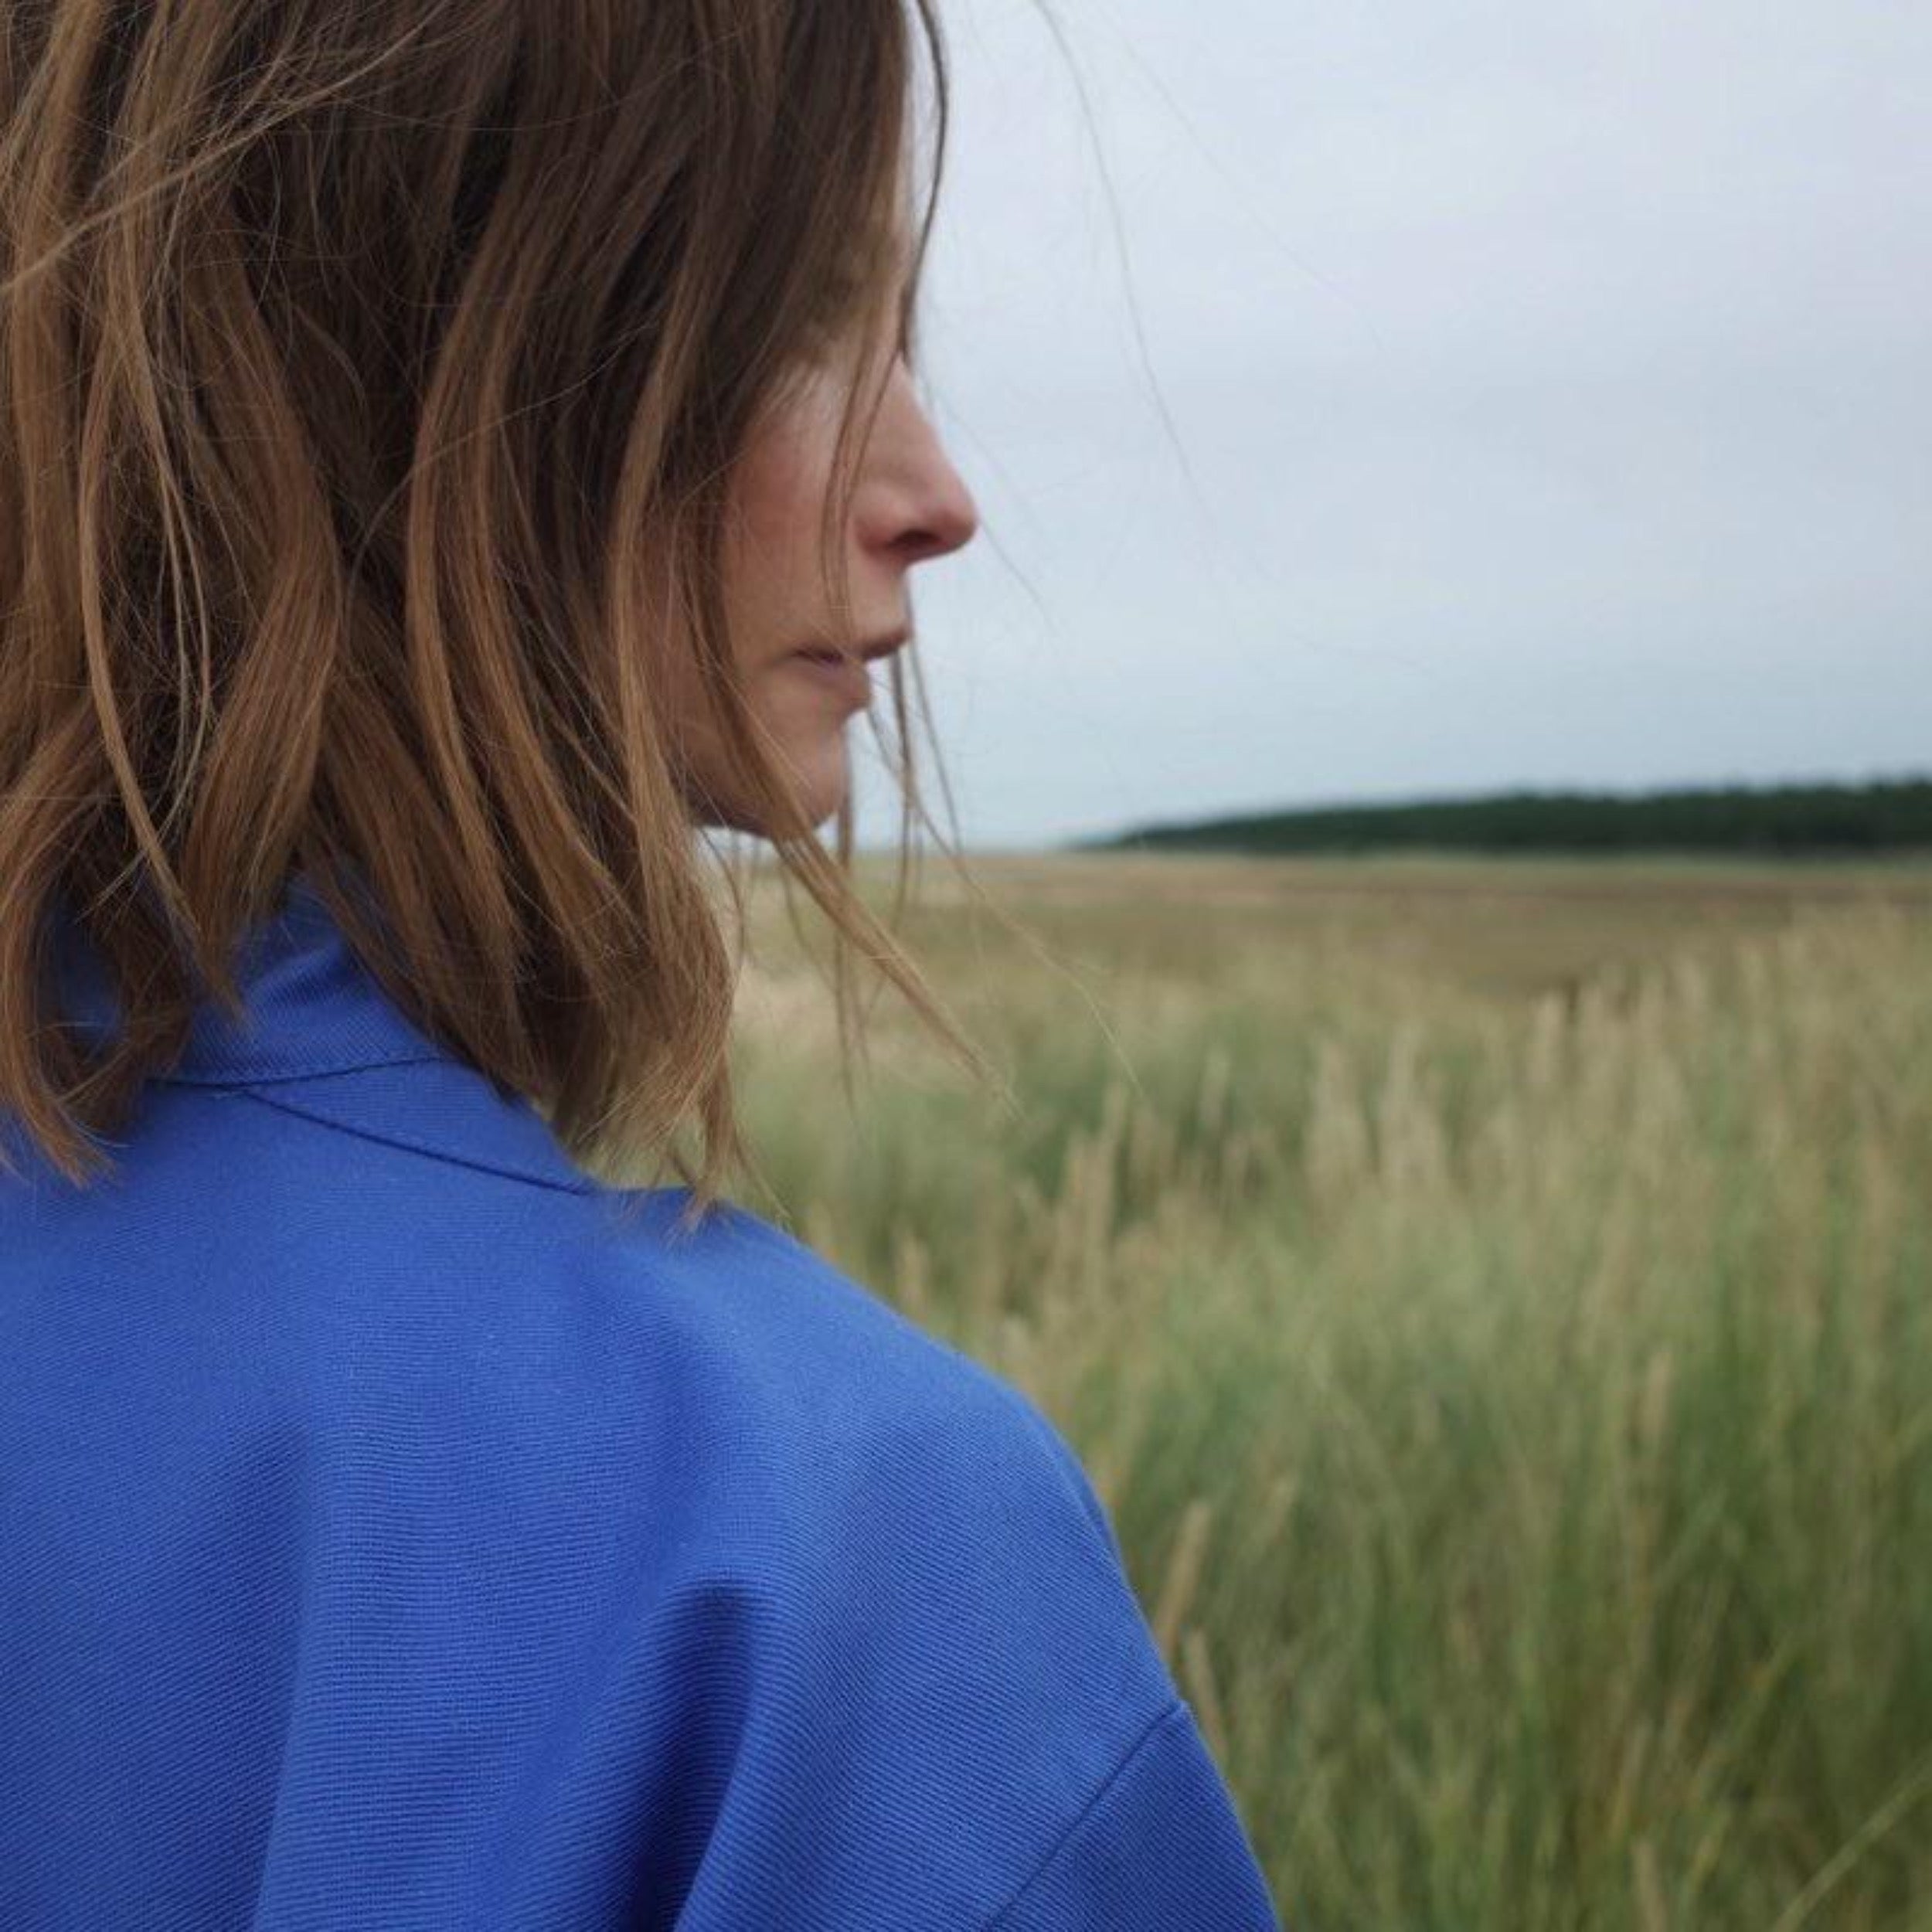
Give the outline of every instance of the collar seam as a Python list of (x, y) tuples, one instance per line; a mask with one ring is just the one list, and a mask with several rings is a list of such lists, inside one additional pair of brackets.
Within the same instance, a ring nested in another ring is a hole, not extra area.
[(315, 1061), (279, 1062), (261, 1071), (226, 1068), (206, 1061), (155, 1077), (162, 1084), (200, 1087), (245, 1088), (308, 1080), (386, 1066), (444, 1063), (448, 1056), (433, 1052), (412, 1051), (389, 1053), (348, 1060), (330, 1057)]
[(551, 1191), (590, 1197), (600, 1192), (598, 1184), (587, 1176), (573, 1179), (543, 1175), (520, 1165), (480, 1159), (386, 1131), (378, 1131), (359, 1124), (353, 1124), (294, 1105), (287, 1100), (274, 1099), (244, 1087), (244, 1097), (316, 1126), (384, 1146), (391, 1147), (458, 1168), (524, 1182)]

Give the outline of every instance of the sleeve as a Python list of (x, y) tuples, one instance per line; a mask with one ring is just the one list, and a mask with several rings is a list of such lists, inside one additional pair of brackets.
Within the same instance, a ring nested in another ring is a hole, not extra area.
[(831, 1480), (821, 1454), (807, 1514), (794, 1492), (787, 1512), (815, 1549), (805, 1603), (765, 1631), (750, 1723), (734, 1755), (679, 1932), (718, 1932), (760, 1923), (811, 1932), (1281, 1932), (1260, 1872), (1227, 1791), (1133, 1595), (1109, 1522), (1073, 1451), (1028, 1397), (997, 1377), (954, 1376), (935, 1400), (889, 1410), (868, 1451)]
[[(1282, 1932), (1278, 1916), (1234, 1804), (1189, 1705), (1176, 1693), (1151, 1720), (1009, 1903), (988, 1923), (985, 1932), (1085, 1932), (1086, 1928), (1139, 1932), (1185, 1927), (1192, 1932)], [(1119, 1595), (1131, 1595), (1114, 1529), (1079, 1458), (1043, 1411), (1015, 1389), (1018, 1407), (1087, 1517)], [(1154, 1638), (1135, 1609), (1147, 1651), (1158, 1659)]]
[(1271, 1900), (1226, 1791), (1187, 1705), (1176, 1700), (1153, 1721), (1009, 1904), (989, 1922), (986, 1932), (1070, 1932), (1073, 1928), (1111, 1928), (1113, 1932), (1186, 1927), (1192, 1932), (1281, 1932)]

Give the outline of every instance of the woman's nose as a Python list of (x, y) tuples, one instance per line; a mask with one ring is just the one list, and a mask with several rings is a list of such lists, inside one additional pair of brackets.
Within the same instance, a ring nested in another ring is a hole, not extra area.
[(934, 426), (919, 400), (903, 362), (894, 370), (892, 388), (879, 428), (885, 486), (879, 500), (887, 507), (880, 534), (903, 563), (908, 565), (957, 551), (973, 539), (980, 523), (977, 505), (966, 485), (948, 458)]

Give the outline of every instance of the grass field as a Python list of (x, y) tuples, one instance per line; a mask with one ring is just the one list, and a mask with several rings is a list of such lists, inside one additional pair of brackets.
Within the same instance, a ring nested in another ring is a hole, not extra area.
[(765, 893), (738, 1046), (748, 1124), (770, 1196), (736, 1189), (927, 1328), (1024, 1387), (1073, 1441), (1107, 1502), (1148, 1620), (1218, 1757), (1292, 1930), (1866, 1932), (1932, 1927), (1932, 869), (1089, 856), (981, 860), (976, 869), (1031, 939), (1005, 932), (933, 861), (908, 939), (1011, 1086), (1006, 1098), (971, 1087), (886, 996), (855, 1115), (840, 1097), (830, 998)]

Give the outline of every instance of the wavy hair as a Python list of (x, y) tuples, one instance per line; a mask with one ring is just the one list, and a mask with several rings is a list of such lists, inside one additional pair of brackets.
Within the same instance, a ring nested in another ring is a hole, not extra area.
[[(88, 1137), (125, 1123), (145, 1079), (173, 1064), (204, 996), (240, 1015), (230, 955), (298, 870), (308, 875), (385, 992), (435, 1039), (540, 1110), (577, 1162), (670, 1162), (706, 1210), (747, 1154), (735, 1116), (728, 1052), (738, 963), (713, 852), (680, 786), (677, 723), (664, 703), (665, 652), (689, 651), (716, 732), (782, 864), (832, 923), (842, 1045), (855, 1037), (849, 949), (876, 964), (970, 1069), (987, 1069), (855, 886), (849, 798), (828, 851), (736, 681), (717, 569), (726, 482), (750, 427), (827, 332), (855, 318), (867, 346), (906, 353), (945, 146), (947, 62), (928, 0), (17, 0), (0, 24), (0, 1101), (71, 1181), (112, 1165)], [(52, 1011), (50, 909), (68, 903), (104, 958), (124, 1018), (120, 1036), (90, 1054)], [(902, 291), (893, 240), (913, 149), (917, 29), (930, 59), (937, 114), (930, 187)], [(842, 427), (821, 547), (834, 611), (850, 615), (841, 533), (869, 421), (856, 388)], [(926, 818), (912, 768), (903, 651), (889, 673), (903, 829)]]

